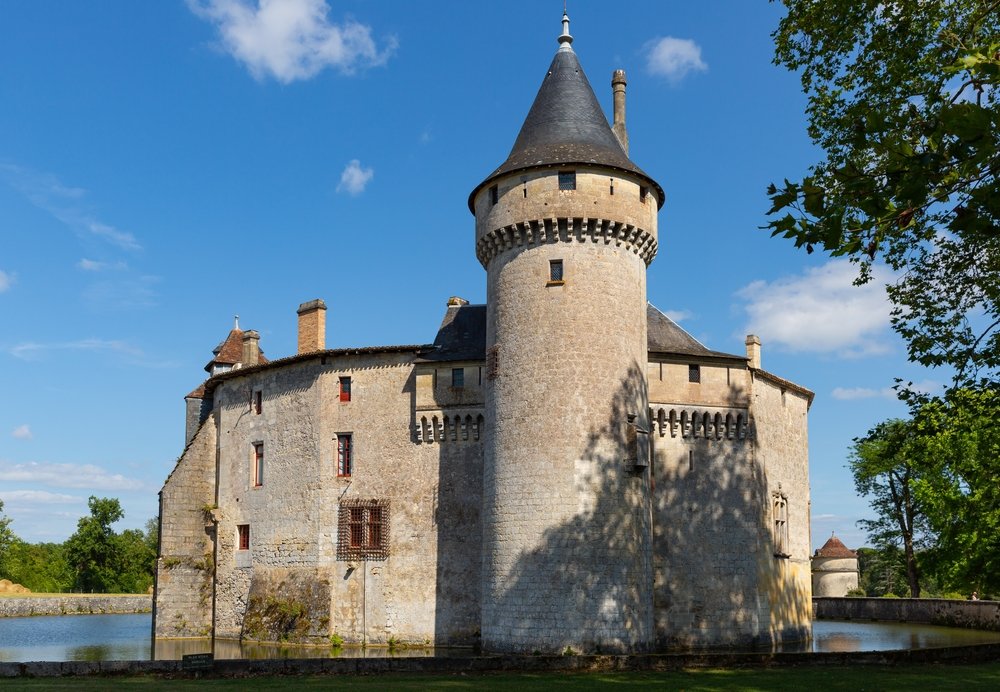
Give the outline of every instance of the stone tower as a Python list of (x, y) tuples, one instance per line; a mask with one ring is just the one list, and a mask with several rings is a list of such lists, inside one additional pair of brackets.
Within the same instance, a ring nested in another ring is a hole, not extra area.
[(574, 53), (566, 14), (558, 49), (508, 158), (471, 192), (469, 203), (476, 219), (476, 253), (487, 274), (486, 440), (483, 489), (482, 645), (489, 651), (643, 651), (653, 641), (650, 479), (648, 441), (646, 270), (657, 250), (657, 211), (663, 200), (662, 188), (630, 160), (625, 148), (624, 73), (614, 73), (616, 124), (613, 132)]

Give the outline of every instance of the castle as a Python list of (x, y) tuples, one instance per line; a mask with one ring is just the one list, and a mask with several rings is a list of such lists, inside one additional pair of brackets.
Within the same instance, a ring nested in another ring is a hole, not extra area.
[(646, 269), (657, 253), (657, 214), (665, 198), (661, 187), (629, 158), (625, 114), (625, 73), (612, 75), (614, 118), (609, 125), (576, 56), (565, 14), (559, 47), (507, 159), (472, 190), (468, 204), (475, 217), (475, 253), (487, 274), (487, 305), (451, 298), (433, 344), (326, 350), (324, 302), (316, 299), (299, 307), (298, 354), (268, 361), (260, 350), (258, 333), (234, 328), (213, 354), (207, 381), (187, 397), (187, 445), (160, 493), (161, 530), (154, 610), (154, 636), (300, 640), (481, 646), (487, 652), (641, 652), (676, 647), (737, 646), (807, 638), (811, 632), (807, 415), (813, 393), (762, 369), (759, 338), (748, 336), (745, 355), (712, 352), (646, 300)]

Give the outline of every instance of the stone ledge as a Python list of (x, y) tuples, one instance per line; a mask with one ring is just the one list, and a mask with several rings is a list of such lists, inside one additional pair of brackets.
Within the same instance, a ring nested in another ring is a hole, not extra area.
[(152, 612), (152, 596), (144, 595), (108, 595), (68, 594), (59, 596), (13, 597), (0, 597), (0, 617), (19, 617), (53, 615), (92, 614), (131, 614)]

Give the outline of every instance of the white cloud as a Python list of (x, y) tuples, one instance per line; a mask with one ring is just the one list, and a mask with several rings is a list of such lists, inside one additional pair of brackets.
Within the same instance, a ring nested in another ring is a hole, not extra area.
[(51, 174), (38, 172), (9, 163), (0, 163), (0, 174), (11, 186), (22, 194), (33, 204), (43, 210), (81, 235), (89, 235), (103, 240), (124, 250), (137, 251), (143, 248), (132, 234), (118, 229), (94, 218), (84, 205), (85, 192), (82, 188), (68, 187)]
[(681, 81), (688, 73), (707, 70), (707, 65), (701, 60), (701, 48), (693, 41), (689, 39), (681, 39), (667, 36), (650, 41), (646, 45), (647, 70), (654, 75), (662, 76), (673, 82)]
[(137, 480), (128, 478), (120, 474), (110, 472), (98, 466), (90, 464), (68, 464), (33, 462), (18, 464), (0, 462), (0, 481), (9, 482), (25, 482), (38, 483), (49, 487), (86, 489), (91, 490), (130, 490), (142, 488), (143, 484)]
[(92, 260), (85, 258), (81, 258), (77, 264), (78, 268), (84, 271), (93, 272), (102, 272), (110, 269), (119, 270), (125, 270), (129, 266), (124, 262), (113, 262), (115, 263)]
[(896, 393), (894, 389), (890, 387), (876, 389), (861, 387), (849, 388), (837, 387), (832, 390), (831, 394), (832, 398), (839, 400), (848, 401), (873, 398), (879, 397), (889, 399), (896, 399)]
[(4, 502), (11, 505), (18, 504), (73, 504), (82, 502), (83, 498), (75, 496), (45, 491), (33, 490), (5, 490), (3, 493)]
[(668, 310), (663, 312), (663, 314), (676, 323), (680, 323), (684, 320), (690, 319), (693, 315), (692, 313), (686, 310)]
[(11, 434), (15, 439), (29, 440), (33, 437), (32, 433), (28, 424), (22, 424), (14, 429)]
[(8, 352), (14, 357), (24, 360), (32, 360), (49, 351), (69, 350), (74, 351), (88, 351), (97, 352), (102, 351), (137, 357), (142, 356), (142, 351), (126, 342), (117, 340), (106, 340), (91, 338), (77, 341), (42, 344), (33, 342), (27, 342), (11, 347)]
[(361, 194), (374, 175), (374, 170), (371, 168), (362, 168), (358, 159), (353, 159), (347, 165), (342, 173), (340, 182), (336, 188), (337, 192), (346, 192), (352, 196), (357, 196)]
[(887, 338), (890, 310), (884, 286), (894, 278), (887, 268), (879, 266), (873, 268), (873, 280), (859, 287), (852, 284), (858, 269), (847, 260), (833, 260), (822, 266), (808, 269), (803, 274), (779, 279), (772, 282), (756, 281), (740, 289), (736, 295), (747, 301), (748, 321), (744, 333), (758, 334), (763, 342), (782, 346), (792, 351), (806, 351), (837, 354), (843, 357), (859, 357), (885, 353), (890, 350)]
[(15, 278), (13, 274), (0, 270), (0, 293), (7, 291), (14, 282)]
[(186, 0), (192, 12), (217, 26), (225, 50), (246, 66), (257, 80), (270, 76), (284, 83), (311, 78), (328, 66), (348, 74), (359, 68), (384, 64), (396, 48), (396, 41), (390, 37), (380, 49), (372, 38), (370, 27), (349, 19), (337, 24), (328, 20), (329, 7), (324, 0), (259, 0), (255, 3), (249, 0)]

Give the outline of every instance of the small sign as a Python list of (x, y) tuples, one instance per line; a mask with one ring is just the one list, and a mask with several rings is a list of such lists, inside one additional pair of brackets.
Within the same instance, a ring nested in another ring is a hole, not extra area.
[(212, 653), (199, 653), (197, 654), (188, 654), (182, 656), (182, 670), (186, 671), (197, 670), (208, 670), (212, 668), (214, 663), (214, 658)]

